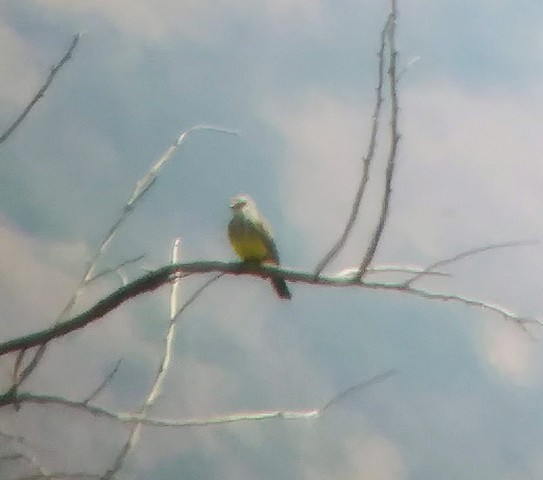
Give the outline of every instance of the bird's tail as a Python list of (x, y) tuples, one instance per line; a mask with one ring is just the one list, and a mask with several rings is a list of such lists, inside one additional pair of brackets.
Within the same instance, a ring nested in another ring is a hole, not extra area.
[(287, 284), (283, 278), (273, 277), (272, 276), (271, 281), (274, 288), (274, 289), (280, 298), (290, 300), (292, 296)]

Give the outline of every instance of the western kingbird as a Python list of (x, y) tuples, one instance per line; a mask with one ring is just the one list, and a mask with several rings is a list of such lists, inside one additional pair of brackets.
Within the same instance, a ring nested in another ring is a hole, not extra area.
[[(246, 262), (263, 263), (270, 263), (275, 265), (279, 265), (279, 257), (276, 245), (273, 239), (271, 230), (265, 220), (260, 214), (254, 201), (248, 195), (240, 195), (233, 198), (230, 206), (232, 211), (233, 217), (228, 226), (228, 234), (229, 240), (234, 250), (241, 259)], [(279, 277), (271, 277), (271, 281), (274, 288), (279, 297), (283, 299), (291, 299), (291, 294), (284, 279)]]

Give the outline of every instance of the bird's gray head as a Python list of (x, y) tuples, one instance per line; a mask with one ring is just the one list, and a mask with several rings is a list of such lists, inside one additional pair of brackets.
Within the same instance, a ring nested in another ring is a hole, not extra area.
[(233, 213), (235, 213), (243, 210), (244, 208), (253, 203), (251, 199), (248, 195), (237, 195), (237, 196), (233, 198), (230, 204), (230, 208), (232, 209)]

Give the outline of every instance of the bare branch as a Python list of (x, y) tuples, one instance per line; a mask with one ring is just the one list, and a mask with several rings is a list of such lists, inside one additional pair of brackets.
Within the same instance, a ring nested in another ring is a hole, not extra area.
[(384, 72), (384, 57), (385, 43), (389, 20), (388, 19), (381, 33), (380, 49), (378, 53), (378, 78), (376, 90), (376, 97), (373, 115), (373, 119), (368, 150), (363, 160), (363, 169), (360, 183), (351, 208), (351, 212), (342, 234), (338, 240), (318, 264), (315, 270), (315, 276), (318, 276), (324, 269), (336, 256), (344, 246), (350, 234), (358, 216), (366, 186), (369, 179), (370, 166), (376, 150), (378, 129), (381, 110), (383, 100), (382, 95)]
[[(141, 417), (147, 417), (153, 405), (156, 401), (158, 397), (170, 366), (173, 353), (173, 345), (175, 337), (177, 320), (180, 318), (182, 312), (200, 296), (207, 287), (221, 276), (220, 273), (209, 280), (194, 293), (179, 310), (178, 304), (180, 285), (180, 279), (177, 275), (173, 280), (171, 285), (170, 304), (170, 320), (165, 340), (164, 353), (158, 368), (156, 376), (152, 386), (140, 410)], [(114, 461), (112, 466), (102, 475), (101, 480), (110, 480), (122, 467), (124, 460), (130, 451), (134, 448), (138, 441), (141, 429), (142, 422), (136, 422), (133, 426), (124, 445)], [(178, 237), (174, 242), (172, 254), (172, 265), (178, 264), (180, 259), (180, 249), (181, 241)]]
[(108, 384), (110, 383), (117, 372), (122, 362), (122, 357), (116, 363), (111, 371), (105, 378), (97, 388), (87, 397), (83, 401), (83, 403), (87, 404), (97, 398)]
[[(171, 320), (166, 337), (164, 355), (160, 364), (157, 375), (148, 395), (143, 404), (139, 414), (146, 416), (147, 415), (159, 394), (163, 380), (169, 367), (172, 351), (171, 351), (175, 334), (175, 323)], [(100, 480), (109, 480), (121, 469), (125, 459), (128, 454), (135, 446), (139, 438), (142, 422), (136, 422), (132, 427), (127, 439), (113, 463), (102, 476)], [(171, 312), (170, 319), (174, 320), (177, 309), (177, 298), (180, 282), (180, 278), (175, 278), (172, 283), (171, 289), (170, 302)], [(180, 259), (180, 239), (175, 239), (172, 254), (172, 263), (178, 263)]]
[[(385, 265), (377, 265), (373, 267), (369, 267), (366, 272), (368, 274), (396, 273), (413, 274), (421, 274), (433, 276), (452, 276), (448, 273), (434, 270), (426, 272), (426, 268), (424, 267), (413, 265), (399, 265), (392, 264), (388, 265), (384, 264)], [(341, 276), (346, 277), (356, 278), (358, 274), (358, 267), (352, 268), (345, 269), (336, 274), (336, 276), (341, 277)]]
[[(193, 127), (179, 134), (175, 141), (153, 165), (143, 178), (137, 182), (134, 190), (116, 222), (114, 223), (105, 236), (100, 246), (92, 257), (84, 274), (79, 284), (74, 293), (57, 318), (57, 323), (62, 322), (71, 311), (78, 300), (87, 284), (96, 277), (95, 272), (99, 260), (105, 252), (111, 243), (116, 233), (121, 226), (127, 219), (133, 210), (136, 203), (141, 200), (157, 178), (158, 174), (164, 165), (170, 160), (177, 149), (186, 139), (191, 132), (204, 130), (213, 131), (230, 134), (237, 134), (237, 133), (223, 128), (205, 125)], [(19, 385), (28, 377), (37, 366), (44, 353), (46, 347), (43, 343), (37, 351), (33, 360), (26, 369), (19, 382)]]
[(321, 416), (329, 407), (342, 401), (352, 394), (384, 381), (396, 373), (393, 369), (350, 387), (337, 395), (320, 407), (309, 409), (295, 409), (275, 410), (240, 412), (229, 414), (183, 420), (151, 418), (141, 414), (134, 414), (114, 412), (101, 408), (55, 396), (41, 395), (36, 395), (28, 393), (20, 393), (20, 403), (28, 403), (46, 405), (56, 404), (92, 414), (98, 416), (129, 424), (140, 423), (146, 426), (157, 427), (200, 427), (248, 421), (256, 421), (280, 418), (287, 420), (293, 420), (307, 418), (315, 418)]
[(407, 287), (423, 276), (429, 274), (439, 267), (450, 264), (476, 254), (492, 250), (517, 246), (535, 245), (539, 241), (531, 241), (513, 241), (489, 245), (468, 250), (460, 253), (452, 257), (438, 261), (430, 265), (413, 277), (407, 280), (404, 284)]
[[(233, 275), (239, 275), (248, 274), (267, 279), (271, 276), (281, 277), (290, 282), (297, 282), (315, 285), (323, 285), (339, 287), (357, 287), (386, 290), (410, 291), (402, 284), (366, 282), (355, 277), (333, 276), (323, 276), (315, 277), (314, 273), (293, 270), (268, 264), (256, 265), (234, 262), (229, 263), (214, 261), (196, 262), (167, 265), (145, 275), (119, 288), (98, 302), (86, 311), (70, 319), (52, 326), (46, 329), (0, 343), (0, 356), (12, 352), (40, 345), (84, 327), (115, 309), (123, 303), (134, 297), (154, 290), (171, 281), (173, 276), (181, 273), (185, 276), (197, 274), (214, 272)], [(4, 404), (2, 400), (11, 395), (1, 395), (0, 400), (0, 406)]]
[(137, 182), (136, 187), (132, 195), (125, 208), (126, 209), (132, 209), (135, 203), (142, 198), (155, 181), (159, 172), (165, 164), (167, 162), (168, 162), (175, 151), (186, 139), (190, 133), (203, 130), (212, 131), (233, 135), (239, 135), (237, 131), (227, 129), (220, 127), (208, 125), (201, 125), (192, 127), (185, 131), (180, 133), (177, 139), (164, 154), (151, 168), (145, 176)]
[(94, 273), (99, 259), (108, 248), (121, 225), (125, 222), (134, 208), (135, 204), (143, 198), (145, 194), (155, 182), (162, 167), (170, 160), (177, 149), (186, 139), (190, 133), (203, 130), (215, 131), (220, 133), (235, 134), (237, 133), (220, 127), (203, 125), (193, 127), (183, 132), (181, 132), (174, 142), (152, 166), (142, 179), (138, 180), (134, 189), (116, 222), (112, 226), (105, 236), (100, 246), (91, 260), (78, 288), (64, 309), (59, 316), (61, 320), (72, 309), (86, 284), (94, 277)]
[(391, 102), (391, 111), (390, 128), (391, 132), (390, 149), (385, 176), (385, 188), (381, 208), (381, 212), (379, 220), (363, 259), (359, 269), (359, 279), (364, 276), (368, 267), (373, 260), (387, 220), (392, 190), (392, 182), (394, 174), (397, 149), (400, 137), (398, 129), (398, 115), (399, 107), (398, 103), (396, 69), (398, 53), (395, 48), (396, 8), (395, 0), (392, 0), (391, 12), (387, 30), (388, 36), (389, 64), (388, 73)]
[(80, 32), (74, 36), (70, 45), (67, 51), (61, 60), (55, 65), (51, 69), (46, 81), (23, 111), (10, 127), (0, 136), (0, 144), (2, 144), (17, 128), (23, 121), (30, 112), (34, 106), (44, 95), (57, 74), (64, 65), (70, 60), (75, 49), (81, 37)]
[[(385, 287), (388, 289), (401, 291), (418, 296), (433, 300), (444, 301), (452, 301), (464, 304), (468, 306), (477, 307), (497, 313), (506, 320), (511, 321), (524, 329), (528, 333), (525, 327), (529, 324), (543, 326), (543, 322), (537, 319), (519, 315), (514, 312), (496, 304), (466, 297), (460, 295), (441, 293), (408, 287), (407, 288), (401, 285), (389, 285)], [(378, 286), (383, 288), (383, 285)]]

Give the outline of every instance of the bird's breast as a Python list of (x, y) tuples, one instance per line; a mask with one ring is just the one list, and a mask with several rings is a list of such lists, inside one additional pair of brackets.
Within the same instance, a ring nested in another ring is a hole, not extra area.
[(230, 243), (238, 256), (243, 260), (261, 262), (269, 258), (270, 253), (267, 245), (258, 231), (241, 223), (233, 222), (230, 225), (228, 231)]

